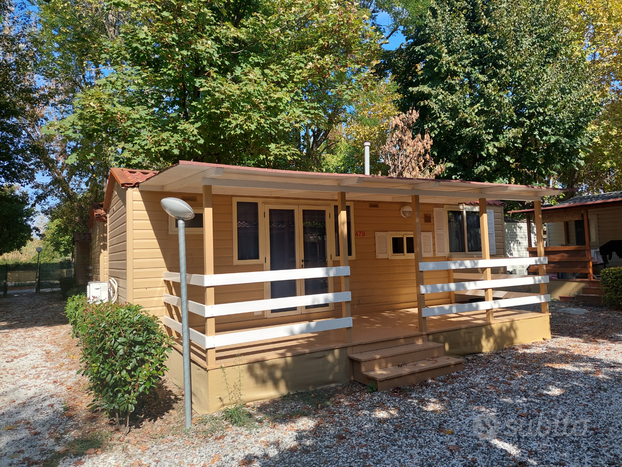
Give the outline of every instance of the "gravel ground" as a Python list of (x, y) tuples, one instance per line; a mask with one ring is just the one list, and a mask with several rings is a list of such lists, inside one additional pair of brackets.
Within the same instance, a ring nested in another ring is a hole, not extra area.
[(392, 391), (368, 393), (365, 387), (355, 383), (294, 395), (247, 407), (253, 418), (243, 428), (230, 425), (221, 414), (196, 418), (190, 432), (183, 431), (183, 409), (178, 390), (166, 382), (160, 389), (160, 400), (137, 421), (137, 426), (125, 437), (85, 408), (84, 381), (75, 374), (77, 352), (59, 312), (63, 305), (52, 295), (37, 297), (31, 295), (0, 300), (0, 436), (0, 466), (42, 465), (127, 466), (210, 466), (289, 466), (440, 465), (445, 466), (622, 465), (622, 314), (593, 306), (585, 316), (558, 312), (565, 304), (551, 303), (553, 339), (488, 354), (467, 356), (464, 372)]

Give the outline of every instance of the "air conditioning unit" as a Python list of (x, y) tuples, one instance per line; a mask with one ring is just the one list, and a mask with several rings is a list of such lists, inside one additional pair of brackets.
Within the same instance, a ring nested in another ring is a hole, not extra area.
[(108, 282), (92, 281), (88, 282), (87, 289), (87, 299), (89, 303), (108, 302), (109, 298), (108, 286)]

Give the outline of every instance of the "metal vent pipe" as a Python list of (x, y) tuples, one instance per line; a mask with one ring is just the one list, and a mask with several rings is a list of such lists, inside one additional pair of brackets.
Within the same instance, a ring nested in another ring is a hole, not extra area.
[(364, 161), (365, 167), (365, 175), (370, 175), (370, 147), (371, 143), (369, 141), (365, 141), (367, 142), (364, 142), (364, 151), (365, 157)]

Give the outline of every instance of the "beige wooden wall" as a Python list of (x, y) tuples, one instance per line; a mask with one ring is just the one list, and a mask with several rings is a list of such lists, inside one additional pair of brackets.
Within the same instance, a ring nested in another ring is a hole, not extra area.
[(91, 242), (91, 254), (92, 276), (93, 281), (108, 281), (108, 260), (107, 237), (107, 224), (103, 222), (94, 222), (93, 227), (91, 230), (92, 237)]
[[(160, 202), (162, 198), (169, 196), (181, 197), (194, 208), (202, 208), (202, 195), (181, 195), (177, 193), (145, 192), (129, 189), (128, 198), (132, 197), (133, 215), (133, 257), (129, 264), (133, 264), (134, 287), (134, 302), (142, 305), (158, 316), (164, 315), (167, 309), (171, 312), (176, 309), (163, 304), (162, 297), (165, 292), (179, 295), (178, 287), (171, 289), (163, 282), (163, 275), (165, 271), (179, 272), (178, 238), (176, 233), (169, 233), (169, 223), (168, 216), (161, 207)], [(232, 196), (216, 195), (213, 197), (214, 209), (214, 250), (216, 274), (256, 271), (263, 270), (263, 265), (233, 265), (233, 246), (234, 230)], [(240, 329), (262, 325), (290, 323), (308, 319), (300, 315), (265, 318), (262, 314), (248, 313), (233, 316), (218, 318), (217, 323), (217, 331)], [(249, 300), (259, 300), (264, 298), (264, 285), (260, 283), (216, 288), (215, 299), (216, 303), (228, 303)], [(186, 233), (187, 269), (189, 273), (203, 274), (203, 251), (202, 234)], [(189, 300), (204, 303), (204, 288), (188, 286)], [(204, 319), (192, 314), (191, 326), (200, 330), (204, 323)], [(337, 316), (338, 311), (313, 313), (313, 318), (333, 317)]]
[[(169, 233), (169, 218), (160, 205), (161, 199), (168, 196), (181, 197), (195, 208), (202, 208), (202, 195), (155, 192), (142, 192), (137, 189), (115, 188), (108, 217), (109, 275), (119, 282), (119, 300), (140, 304), (158, 316), (177, 313), (176, 309), (164, 304), (161, 297), (166, 292), (179, 296), (179, 290), (164, 282), (163, 275), (166, 271), (179, 272), (178, 238), (176, 233)], [(360, 234), (354, 237), (356, 258), (350, 261), (351, 271), (352, 313), (362, 313), (416, 306), (416, 296), (414, 288), (414, 259), (375, 259), (375, 232), (400, 231), (414, 231), (414, 220), (402, 218), (398, 210), (404, 203), (372, 203), (356, 201), (354, 205), (354, 231)], [(232, 197), (227, 195), (214, 195), (214, 240), (215, 270), (216, 274), (264, 270), (262, 265), (233, 265), (233, 251), (234, 227)], [(289, 323), (313, 318), (340, 317), (340, 307), (334, 310), (306, 315), (280, 316), (267, 318), (262, 314), (250, 313), (217, 319), (217, 331)], [(264, 299), (264, 284), (216, 287), (215, 303), (223, 303)], [(203, 274), (203, 252), (202, 235), (187, 232), (186, 239), (188, 273)], [(502, 207), (492, 206), (495, 211), (497, 257), (505, 254)], [(422, 224), (422, 231), (433, 231), (433, 208), (443, 205), (422, 205), (423, 214), (429, 214), (432, 222)], [(425, 273), (426, 284), (447, 281), (447, 272)], [(188, 286), (189, 299), (204, 303), (204, 288)], [(447, 294), (428, 295), (428, 304), (447, 303)], [(191, 313), (193, 327), (200, 330), (204, 324), (203, 319)], [(446, 259), (432, 257), (425, 260), (433, 261)], [(309, 200), (300, 200), (300, 204), (309, 205)], [(335, 290), (339, 290), (338, 279), (334, 283)], [(134, 284), (127, 290), (127, 283)]]
[[(414, 218), (402, 218), (399, 210), (406, 203), (374, 202), (354, 202), (354, 230), (360, 234), (355, 237), (356, 259), (350, 262), (351, 271), (350, 284), (352, 295), (351, 309), (354, 314), (361, 314), (376, 311), (391, 310), (416, 306), (415, 275), (415, 266), (413, 258), (398, 259), (376, 258), (375, 232), (414, 232)], [(427, 273), (424, 277), (426, 283), (444, 282), (447, 278), (446, 272)], [(422, 205), (422, 215), (429, 214), (432, 220), (434, 205)], [(423, 224), (421, 230), (433, 232), (434, 228), (432, 223)], [(436, 301), (443, 300), (443, 297), (436, 297)], [(439, 258), (425, 258), (429, 260), (434, 260)]]
[(494, 205), (487, 208), (494, 210), (495, 242), (496, 252), (495, 257), (504, 257), (507, 255), (505, 237), (505, 230), (504, 211), (503, 206), (496, 206)]
[(118, 284), (118, 302), (123, 303), (129, 301), (127, 290), (127, 235), (126, 203), (127, 191), (115, 184), (115, 188), (113, 193), (109, 210), (107, 214), (108, 218), (107, 227), (108, 249), (108, 277), (114, 278)]

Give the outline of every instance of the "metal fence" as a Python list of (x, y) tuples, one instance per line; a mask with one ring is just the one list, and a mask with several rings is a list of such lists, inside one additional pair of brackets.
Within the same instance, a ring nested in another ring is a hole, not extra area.
[(35, 289), (37, 277), (37, 271), (40, 271), (40, 289), (59, 288), (60, 286), (59, 279), (73, 276), (73, 264), (69, 261), (63, 261), (54, 263), (41, 263), (38, 268), (38, 263), (0, 264), (0, 283), (2, 286), (2, 290), (22, 290)]

